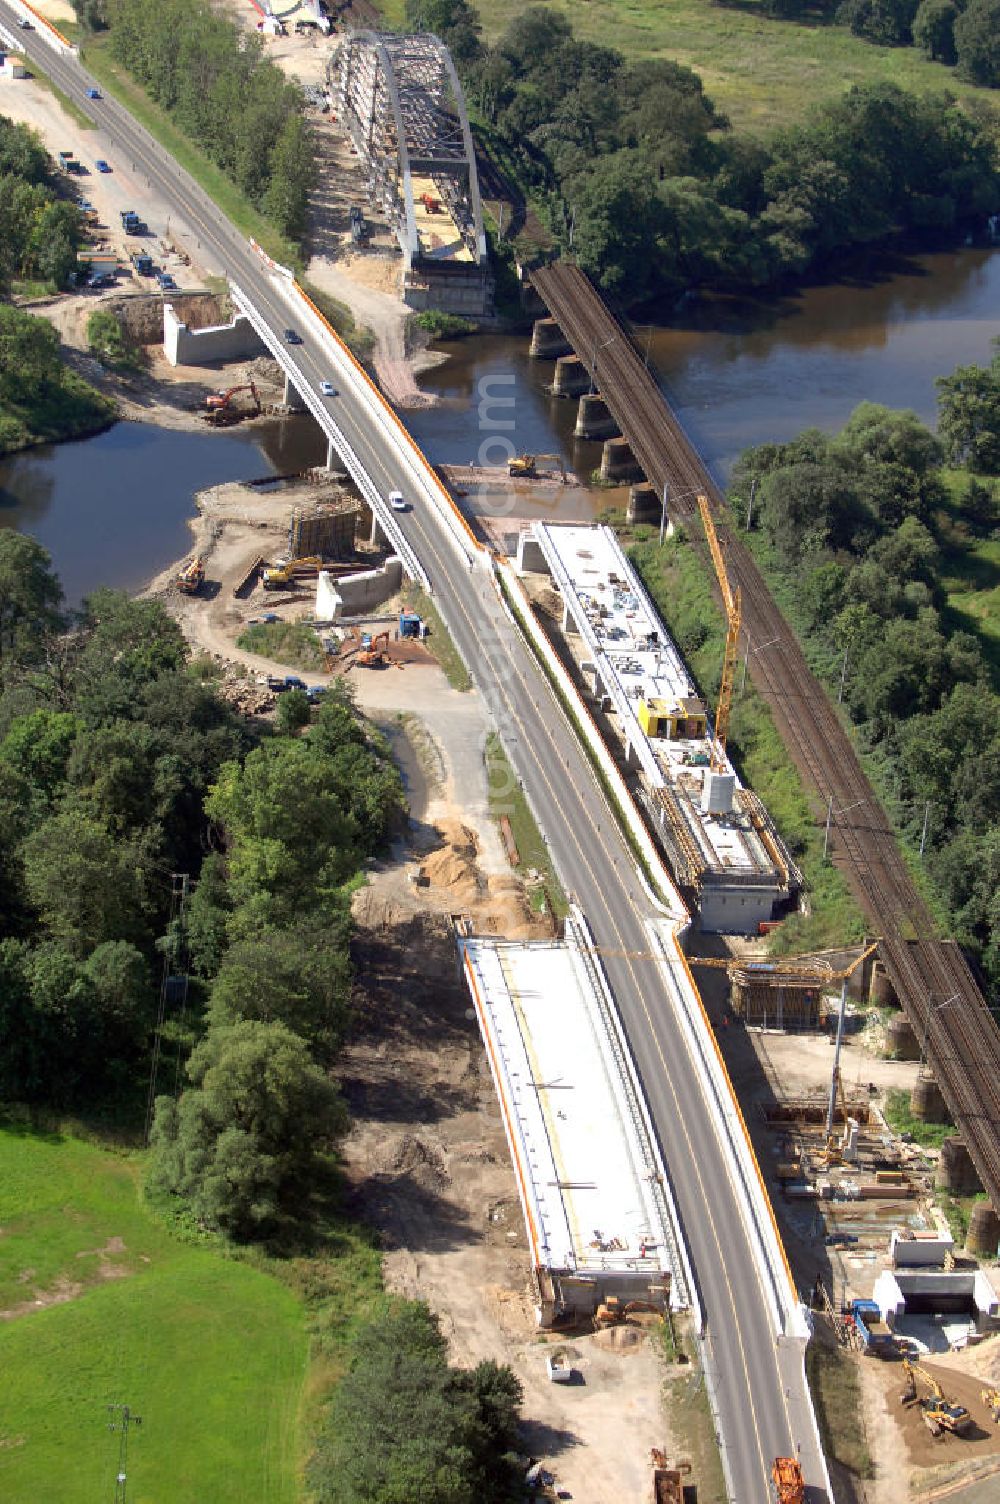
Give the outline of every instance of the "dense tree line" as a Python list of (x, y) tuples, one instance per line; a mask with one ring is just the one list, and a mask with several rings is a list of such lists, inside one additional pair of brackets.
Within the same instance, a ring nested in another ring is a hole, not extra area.
[(814, 18), (846, 26), (854, 35), (879, 46), (917, 46), (928, 59), (955, 67), (959, 77), (985, 87), (1000, 87), (1000, 0), (761, 0), (764, 12), (779, 19), (798, 20)]
[(511, 1370), (488, 1359), (469, 1371), (448, 1366), (446, 1345), (436, 1321), (422, 1305), (406, 1301), (387, 1318), (364, 1328), (357, 1336), (353, 1366), (334, 1392), (309, 1477), (319, 1504), (498, 1504), (524, 1496), (515, 1460), (521, 1386)]
[(63, 288), (77, 264), (77, 252), (82, 240), (82, 220), (77, 205), (56, 196), (53, 164), (38, 135), (28, 127), (0, 115), (0, 295), (7, 294), (14, 279), (42, 281)]
[[(876, 762), (903, 830), (916, 842), (927, 820), (926, 867), (950, 909), (958, 937), (978, 952), (992, 987), (1000, 984), (1000, 700), (979, 640), (949, 610), (942, 581), (948, 557), (979, 537), (1000, 535), (1000, 502), (995, 489), (967, 473), (943, 474), (945, 447), (954, 459), (974, 453), (999, 469), (997, 449), (974, 448), (984, 432), (981, 401), (970, 419), (966, 399), (969, 370), (941, 382), (943, 444), (912, 415), (863, 403), (837, 436), (807, 430), (788, 444), (760, 446), (745, 452), (734, 471), (732, 489), (742, 523), (752, 493), (755, 524), (767, 541), (769, 567), (790, 586), (788, 604), (815, 666), (842, 695), (866, 748)], [(993, 434), (1000, 434), (1000, 362), (993, 362)]]
[(98, 18), (110, 25), (112, 54), (255, 205), (287, 236), (298, 241), (306, 229), (308, 197), (315, 173), (314, 147), (303, 114), (302, 90), (287, 79), (279, 67), (265, 58), (261, 38), (246, 32), (203, 0), (110, 0)]
[(646, 294), (705, 286), (766, 286), (827, 267), (846, 251), (903, 231), (944, 230), (984, 220), (1000, 203), (1000, 164), (989, 121), (977, 121), (949, 96), (918, 98), (888, 84), (859, 88), (815, 110), (809, 122), (783, 130), (767, 146), (733, 132), (692, 70), (665, 59), (629, 61), (612, 48), (576, 40), (564, 14), (535, 6), (514, 19), (495, 46), (484, 47), (470, 0), (407, 0), (408, 24), (440, 34), (453, 50), (470, 101), (546, 216), (555, 239), (607, 288), (634, 301)]

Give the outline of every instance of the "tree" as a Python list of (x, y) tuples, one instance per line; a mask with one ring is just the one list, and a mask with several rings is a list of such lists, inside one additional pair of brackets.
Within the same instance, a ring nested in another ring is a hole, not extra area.
[(1000, 341), (994, 341), (995, 352), (990, 367), (972, 366), (958, 367), (951, 375), (937, 379), (940, 436), (951, 459), (977, 473), (1000, 474)]
[(472, 1373), (449, 1368), (437, 1322), (424, 1307), (408, 1301), (358, 1333), (352, 1367), (335, 1390), (311, 1473), (321, 1504), (475, 1504), (484, 1499), (498, 1503), (520, 1497), (519, 1479), (510, 1455), (516, 1444), (521, 1385), (509, 1369), (491, 1362), (481, 1363)]
[(268, 928), (236, 940), (225, 953), (212, 987), (209, 1016), (213, 1024), (230, 1024), (242, 1018), (281, 1023), (304, 1038), (325, 1059), (331, 1058), (343, 1037), (348, 1019), (352, 975), (349, 952), (350, 916), (348, 900), (342, 898), (338, 912), (327, 909), (320, 920), (301, 919), (288, 929)]
[(294, 689), (283, 694), (278, 701), (276, 717), (276, 728), (281, 735), (291, 735), (309, 724), (311, 716), (311, 703), (305, 691)]
[(917, 7), (918, 0), (845, 0), (836, 13), (836, 20), (849, 26), (853, 34), (882, 45), (908, 45), (912, 39), (911, 27)]
[(973, 83), (988, 87), (1000, 87), (1000, 0), (972, 0), (955, 21), (954, 36), (958, 74)]
[(191, 1055), (186, 1069), (190, 1085), (176, 1102), (168, 1097), (157, 1100), (152, 1139), (151, 1185), (186, 1202), (198, 1219), (238, 1240), (272, 1238), (306, 1222), (329, 1149), (347, 1121), (337, 1088), (313, 1062), (305, 1042), (282, 1025), (252, 1020), (212, 1029)]
[(300, 114), (289, 114), (271, 151), (269, 165), (269, 181), (263, 197), (263, 209), (283, 234), (296, 241), (301, 239), (307, 229), (309, 195), (316, 178), (315, 148), (308, 126)]
[(22, 846), (26, 890), (48, 932), (65, 943), (75, 956), (82, 957), (103, 941), (125, 939), (141, 942), (149, 937), (144, 914), (150, 904), (150, 866), (148, 853), (142, 841), (123, 841), (112, 835), (104, 824), (94, 819), (77, 805), (66, 805), (36, 828)]
[(0, 534), (0, 689), (6, 685), (17, 668), (38, 662), (42, 656), (47, 635), (58, 630), (63, 623), (59, 610), (62, 597), (61, 588), (51, 569), (51, 556), (35, 540), (12, 529), (1, 529)]
[(37, 801), (44, 806), (50, 804), (65, 784), (70, 756), (81, 727), (79, 719), (72, 713), (40, 708), (26, 715), (16, 717), (0, 745), (0, 760), (21, 777)]
[(914, 45), (920, 47), (929, 59), (951, 66), (956, 62), (954, 31), (955, 22), (960, 12), (953, 0), (921, 0), (912, 27)]

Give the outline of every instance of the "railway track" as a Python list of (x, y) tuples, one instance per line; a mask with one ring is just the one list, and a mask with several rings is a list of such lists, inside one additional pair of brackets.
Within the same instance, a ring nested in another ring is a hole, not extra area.
[(593, 379), (651, 485), (661, 492), (668, 485), (671, 515), (690, 523), (693, 541), (701, 539), (696, 496), (706, 494), (717, 508), (716, 524), (732, 583), (741, 587), (749, 671), (801, 773), (822, 802), (822, 818), (829, 816), (832, 854), (876, 931), (883, 937), (881, 950), (894, 990), (925, 1050), (955, 1123), (964, 1138), (994, 1207), (1000, 1212), (1000, 1032), (960, 948), (936, 937), (936, 922), (912, 882), (885, 811), (867, 779), (832, 702), (810, 669), (754, 558), (729, 523), (725, 498), (670, 408), (627, 331), (613, 316), (580, 268), (560, 262), (532, 274), (533, 284)]

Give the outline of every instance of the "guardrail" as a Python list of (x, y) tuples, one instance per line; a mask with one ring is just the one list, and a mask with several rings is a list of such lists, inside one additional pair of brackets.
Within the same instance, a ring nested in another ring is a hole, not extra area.
[(62, 54), (77, 56), (79, 52), (78, 47), (62, 34), (54, 24), (25, 0), (9, 0), (12, 9), (31, 23), (39, 38)]
[[(281, 350), (272, 352), (295, 385), (300, 398), (329, 437), (346, 464), (364, 499), (378, 517), (379, 523), (401, 560), (408, 575), (430, 590), (428, 576), (415, 552), (406, 539), (390, 508), (341, 429), (298, 372), (291, 368), (287, 356)], [(234, 301), (249, 320), (260, 337), (270, 348), (274, 341), (274, 332), (258, 312), (251, 299), (238, 285), (231, 283), (230, 288)]]

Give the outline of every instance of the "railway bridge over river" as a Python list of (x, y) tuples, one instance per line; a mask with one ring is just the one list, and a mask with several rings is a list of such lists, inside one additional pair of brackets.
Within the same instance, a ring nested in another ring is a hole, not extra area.
[(967, 1147), (993, 1209), (992, 1242), (1000, 1240), (1000, 1032), (959, 946), (936, 938), (937, 925), (912, 881), (885, 812), (866, 776), (830, 697), (808, 666), (794, 634), (778, 608), (752, 554), (730, 526), (724, 496), (688, 438), (624, 326), (616, 320), (586, 275), (575, 265), (559, 262), (532, 273), (532, 283), (589, 376), (589, 391), (598, 393), (646, 478), (661, 497), (668, 487), (672, 514), (688, 523), (695, 541), (702, 535), (695, 498), (704, 493), (715, 506), (717, 527), (731, 581), (742, 590), (743, 626), (747, 648), (767, 643), (768, 652), (748, 653), (750, 673), (808, 787), (818, 796), (825, 816), (829, 812), (833, 856), (882, 942), (879, 950), (893, 989), (922, 1047), (952, 1118)]

